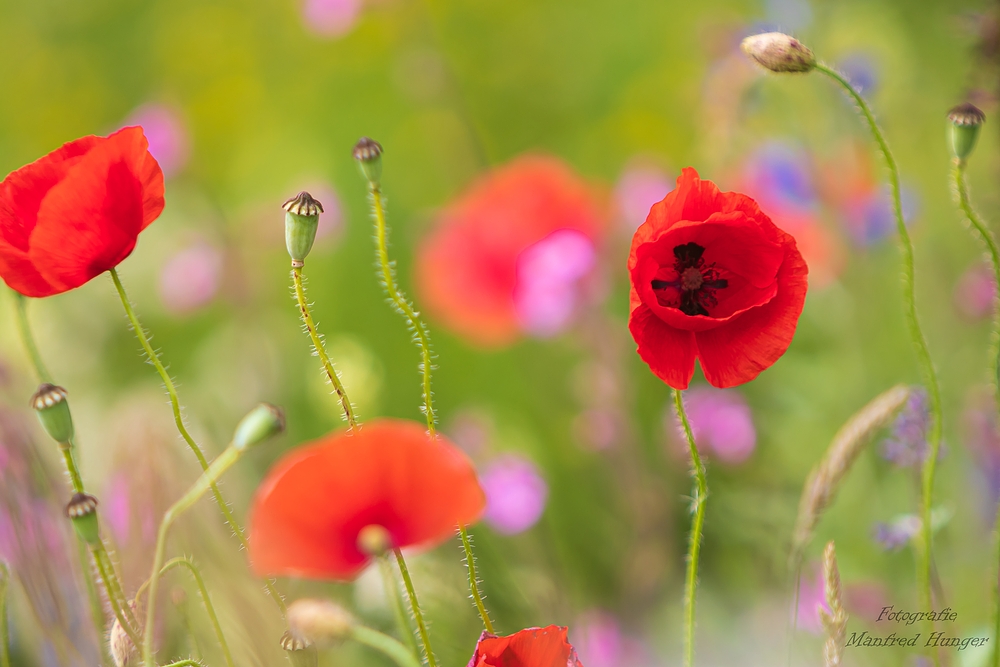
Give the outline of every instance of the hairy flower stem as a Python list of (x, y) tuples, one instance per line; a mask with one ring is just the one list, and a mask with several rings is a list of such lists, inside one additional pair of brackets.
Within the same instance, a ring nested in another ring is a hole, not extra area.
[[(188, 569), (194, 580), (218, 642), (223, 652), (227, 665), (233, 667), (234, 662), (215, 609), (200, 571), (188, 557), (178, 557), (165, 562), (158, 572), (160, 576), (176, 567), (183, 567)], [(151, 579), (143, 583), (138, 590), (135, 597), (137, 601), (152, 583)]]
[[(115, 575), (114, 569), (110, 567), (102, 546), (91, 547), (94, 564), (104, 585), (108, 600), (116, 619), (135, 646), (139, 646), (142, 642), (136, 619), (132, 615), (127, 603), (121, 604), (118, 588), (112, 582)], [(128, 609), (128, 616), (124, 611)]]
[(393, 611), (401, 633), (405, 639), (410, 650), (414, 656), (418, 656), (420, 652), (414, 632), (407, 616), (397, 581), (392, 571), (387, 555), (381, 555), (378, 560), (384, 587), (392, 599)]
[(419, 661), (403, 644), (391, 637), (368, 627), (358, 625), (351, 628), (350, 637), (357, 642), (378, 650), (391, 659), (400, 667), (420, 667)]
[(417, 625), (427, 664), (431, 667), (436, 667), (437, 663), (430, 645), (429, 634), (417, 599), (416, 592), (409, 574), (405, 561), (401, 552), (397, 547), (393, 549), (404, 584), (409, 599), (411, 610)]
[(704, 521), (705, 504), (708, 494), (706, 470), (698, 451), (689, 420), (684, 409), (681, 390), (673, 389), (675, 408), (682, 425), (690, 452), (695, 486), (692, 506), (693, 518), (688, 548), (684, 603), (685, 608), (684, 619), (684, 666), (689, 667), (693, 666), (696, 592), (699, 558)]
[[(1000, 295), (1000, 253), (995, 236), (971, 205), (966, 178), (966, 170), (967, 162), (963, 159), (956, 159), (953, 171), (953, 185), (958, 207), (986, 247), (993, 271), (995, 294)], [(989, 361), (990, 384), (993, 393), (996, 410), (1000, 415), (1000, 309), (995, 302), (990, 340)], [(994, 593), (994, 637), (1000, 637), (1000, 587)], [(998, 565), (998, 579), (1000, 579), (1000, 508), (998, 508), (996, 522), (995, 534), (996, 561)], [(992, 663), (993, 667), (1000, 667), (1000, 645), (994, 647)]]
[(9, 649), (10, 641), (7, 614), (7, 595), (10, 579), (10, 570), (5, 562), (0, 561), (0, 667), (10, 667), (10, 662)]
[[(31, 360), (39, 382), (52, 384), (53, 380), (44, 363), (36, 343), (27, 313), (27, 298), (15, 292), (18, 326), (22, 342)], [(101, 644), (105, 631), (105, 613), (98, 595), (94, 572), (82, 538), (77, 536), (79, 560), (86, 582), (92, 617)], [(98, 572), (112, 605), (116, 618), (123, 627), (129, 627), (121, 610), (123, 604), (127, 611), (127, 602), (123, 595), (116, 595), (116, 591), (122, 591), (116, 572), (112, 567), (108, 572), (98, 567)], [(74, 443), (70, 441), (59, 445), (74, 493), (85, 493), (85, 487), (74, 454)], [(99, 548), (102, 553), (104, 548), (102, 543)], [(99, 553), (95, 552), (95, 563)]]
[[(230, 444), (211, 464), (188, 491), (166, 511), (160, 525), (154, 555), (154, 561), (148, 587), (146, 620), (145, 627), (149, 629), (155, 628), (156, 599), (160, 574), (163, 568), (167, 534), (174, 521), (192, 506), (210, 489), (215, 488), (217, 481), (241, 456), (243, 451)], [(142, 644), (142, 656), (145, 667), (156, 667), (152, 651), (153, 631), (145, 632)], [(229, 664), (232, 667), (231, 657)]]
[(334, 367), (325, 350), (324, 344), (311, 315), (304, 289), (301, 267), (292, 267), (292, 276), (296, 298), (302, 320), (312, 341), (313, 347), (322, 364), (327, 377), (333, 387), (341, 405), (345, 418), (352, 430), (358, 425), (350, 401)]
[[(420, 368), (422, 376), (423, 411), (426, 418), (428, 431), (433, 437), (436, 433), (436, 414), (434, 409), (431, 381), (433, 366), (433, 356), (428, 329), (413, 306), (397, 286), (395, 277), (394, 264), (389, 258), (387, 238), (388, 234), (384, 206), (380, 184), (369, 180), (368, 185), (374, 223), (377, 249), (377, 266), (381, 271), (381, 281), (388, 298), (395, 308), (405, 319), (421, 354)], [(469, 573), (470, 591), (485, 629), (491, 633), (495, 631), (483, 600), (476, 572), (475, 558), (466, 528), (460, 525), (458, 529)]]
[[(931, 423), (929, 431), (930, 450), (924, 462), (922, 472), (922, 501), (921, 506), (922, 528), (922, 551), (917, 573), (923, 608), (929, 610), (933, 608), (932, 577), (933, 546), (932, 541), (931, 510), (934, 482), (941, 441), (941, 422), (942, 412), (940, 390), (937, 376), (917, 314), (915, 288), (914, 249), (903, 217), (900, 192), (899, 172), (891, 152), (865, 100), (841, 74), (823, 64), (817, 63), (815, 69), (832, 79), (844, 89), (860, 109), (882, 154), (889, 172), (893, 206), (903, 263), (902, 279), (905, 313), (911, 339), (929, 395)], [(939, 651), (932, 651), (935, 666), (940, 664)], [(933, 632), (934, 621), (928, 621), (928, 626)]]
[[(177, 430), (196, 457), (203, 472), (208, 470), (209, 464), (203, 452), (189, 433), (184, 423), (178, 395), (173, 381), (153, 347), (134, 310), (115, 268), (109, 271), (127, 316), (135, 334), (146, 354), (148, 359), (160, 375), (169, 397)], [(249, 550), (249, 545), (245, 532), (235, 519), (229, 506), (214, 481), (210, 487), (214, 498), (230, 530), (235, 534), (244, 550)], [(279, 609), (283, 617), (287, 607), (282, 598), (270, 580), (265, 580), (265, 587)]]

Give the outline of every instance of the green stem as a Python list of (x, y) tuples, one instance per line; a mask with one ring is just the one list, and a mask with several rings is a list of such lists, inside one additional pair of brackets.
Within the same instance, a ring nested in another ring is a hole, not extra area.
[(312, 317), (305, 294), (302, 276), (302, 267), (292, 267), (292, 276), (296, 298), (302, 320), (312, 341), (315, 352), (320, 359), (324, 370), (340, 402), (346, 420), (350, 428), (355, 428), (357, 424), (352, 405), (333, 365), (325, 350), (325, 346)]
[[(149, 581), (147, 600), (146, 628), (154, 628), (156, 603), (160, 573), (163, 567), (167, 533), (175, 520), (197, 502), (206, 492), (215, 487), (217, 481), (239, 458), (242, 452), (231, 444), (207, 469), (187, 492), (167, 510), (161, 522), (158, 534), (152, 571)], [(156, 667), (152, 651), (153, 631), (148, 631), (145, 635), (142, 645), (143, 662), (146, 667)]]
[[(203, 578), (199, 570), (188, 557), (176, 557), (164, 563), (159, 572), (160, 577), (175, 567), (184, 567), (188, 569), (197, 587), (214, 632), (224, 654), (227, 665), (234, 667), (234, 663), (231, 653), (216, 612)], [(152, 586), (152, 578), (142, 584), (136, 594), (137, 601), (145, 591)]]
[[(122, 283), (114, 267), (109, 272), (128, 318), (135, 334), (146, 354), (151, 364), (155, 367), (163, 382), (169, 397), (177, 430), (196, 457), (203, 471), (207, 470), (209, 465), (205, 455), (189, 433), (184, 423), (178, 395), (173, 381), (150, 342), (133, 308)], [(223, 515), (225, 522), (238, 539), (245, 552), (250, 548), (245, 532), (236, 520), (216, 484), (213, 482), (210, 488), (215, 501)], [(287, 608), (284, 601), (270, 580), (265, 579), (265, 586), (268, 592), (279, 608), (283, 617)]]
[(95, 565), (104, 587), (110, 605), (115, 618), (134, 645), (138, 646), (142, 644), (139, 634), (134, 618), (130, 620), (123, 611), (115, 585), (112, 583), (113, 571), (109, 569), (103, 555), (103, 546), (92, 546), (91, 550)]
[(10, 578), (10, 572), (6, 563), (0, 560), (0, 667), (10, 667), (10, 660), (9, 651), (10, 641), (7, 614), (7, 595)]
[(120, 582), (121, 577), (113, 563), (109, 552), (103, 541), (95, 547), (97, 556), (101, 558), (110, 577), (111, 592), (118, 600), (125, 618), (134, 628), (139, 629), (139, 625), (126, 596)]
[(189, 659), (183, 660), (165, 665), (162, 667), (203, 667), (203, 663), (198, 661)]
[(351, 638), (360, 643), (375, 649), (381, 652), (396, 662), (399, 667), (420, 667), (420, 664), (414, 655), (403, 644), (391, 637), (375, 630), (364, 626), (354, 626), (351, 631)]
[(75, 540), (77, 548), (77, 556), (84, 578), (88, 600), (90, 607), (90, 612), (95, 628), (102, 664), (107, 664), (109, 657), (103, 646), (103, 639), (105, 632), (105, 612), (96, 586), (94, 573), (90, 561), (87, 543), (77, 535)]
[(404, 605), (396, 578), (393, 573), (387, 556), (383, 555), (378, 558), (379, 565), (387, 595), (391, 595), (394, 614), (401, 633), (405, 639), (413, 655), (417, 656), (420, 652), (414, 632), (405, 611)]
[(430, 667), (436, 667), (436, 660), (431, 648), (428, 632), (420, 609), (415, 590), (402, 554), (398, 548), (393, 549), (397, 561), (408, 596), (412, 613), (416, 621), (426, 660)]
[(390, 261), (388, 254), (386, 222), (383, 201), (379, 184), (369, 181), (369, 191), (373, 209), (377, 246), (377, 257), (380, 268), (383, 287), (387, 295), (397, 310), (405, 319), (421, 352), (422, 393), (423, 401), (422, 412), (425, 414), (429, 433), (433, 436), (436, 432), (436, 418), (431, 387), (432, 360), (433, 356), (428, 330), (417, 312), (396, 285), (394, 270), (394, 263)]
[[(379, 183), (369, 181), (368, 186), (372, 205), (378, 261), (384, 290), (398, 312), (404, 317), (409, 328), (412, 332), (421, 354), (422, 393), (423, 399), (422, 411), (425, 415), (429, 434), (436, 435), (436, 414), (434, 409), (431, 379), (433, 367), (433, 353), (428, 329), (413, 306), (397, 286), (394, 271), (394, 263), (389, 258), (387, 238), (388, 234), (384, 206)], [(458, 527), (469, 572), (470, 590), (478, 612), (487, 631), (493, 633), (493, 625), (480, 592), (473, 550), (465, 526)]]
[[(967, 164), (965, 160), (956, 160), (953, 172), (954, 188), (959, 208), (987, 249), (993, 271), (994, 287), (996, 294), (1000, 295), (1000, 253), (995, 236), (971, 205), (965, 176)], [(990, 340), (989, 366), (990, 376), (989, 380), (993, 392), (996, 409), (1000, 415), (1000, 310), (995, 303)], [(994, 623), (994, 638), (1000, 638), (1000, 587), (994, 593), (995, 600)], [(998, 564), (998, 579), (1000, 579), (1000, 508), (998, 508), (996, 530), (996, 555), (995, 559)], [(994, 646), (992, 667), (1000, 667), (1000, 644)]]
[(23, 343), (28, 352), (39, 380), (40, 382), (52, 384), (52, 378), (45, 366), (32, 334), (27, 314), (27, 298), (19, 293), (14, 292), (16, 305), (18, 324)]
[(85, 488), (75, 460), (71, 443), (60, 443), (60, 449), (62, 453), (65, 465), (70, 478), (74, 493), (84, 493)]
[[(929, 395), (931, 423), (929, 437), (930, 450), (923, 465), (922, 476), (922, 501), (921, 505), (923, 550), (918, 571), (918, 578), (924, 609), (933, 609), (932, 578), (932, 555), (933, 551), (931, 517), (932, 496), (941, 440), (941, 421), (942, 413), (940, 389), (936, 373), (917, 313), (915, 290), (914, 249), (903, 217), (901, 201), (899, 172), (891, 152), (865, 100), (846, 79), (834, 70), (822, 64), (816, 64), (816, 70), (831, 78), (843, 88), (857, 105), (865, 119), (889, 170), (893, 209), (899, 238), (903, 264), (902, 281), (906, 319), (911, 339)], [(935, 665), (941, 664), (937, 650), (932, 652)], [(928, 621), (929, 629), (933, 631), (934, 621)]]
[(473, 551), (470, 537), (464, 526), (459, 526), (459, 534), (465, 554), (466, 563), (468, 571), (470, 588), (473, 598), (482, 621), (487, 632), (491, 634), (496, 634), (493, 625), (486, 608), (479, 590), (478, 583), (477, 568)]
[(689, 667), (693, 666), (696, 593), (699, 559), (705, 512), (705, 504), (708, 494), (706, 470), (698, 451), (689, 420), (684, 408), (681, 390), (673, 389), (675, 408), (681, 421), (689, 449), (692, 463), (692, 473), (695, 479), (695, 486), (692, 507), (694, 517), (689, 538), (685, 584), (684, 611), (684, 666)]

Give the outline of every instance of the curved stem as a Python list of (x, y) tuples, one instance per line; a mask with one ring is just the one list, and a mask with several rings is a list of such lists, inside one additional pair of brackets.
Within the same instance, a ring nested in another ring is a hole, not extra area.
[[(197, 459), (203, 471), (207, 470), (209, 465), (205, 455), (189, 433), (184, 423), (178, 395), (173, 381), (150, 342), (133, 308), (122, 283), (115, 268), (111, 268), (109, 272), (130, 323), (151, 364), (155, 367), (163, 382), (171, 404), (176, 428)], [(210, 488), (213, 496), (228, 526), (236, 536), (245, 552), (250, 548), (245, 532), (236, 520), (217, 486), (213, 481)], [(283, 617), (287, 607), (281, 596), (270, 581), (265, 579), (265, 586), (268, 592), (279, 608)]]
[[(176, 557), (164, 563), (159, 572), (159, 576), (163, 575), (173, 568), (182, 566), (187, 568), (191, 574), (198, 589), (211, 624), (224, 655), (227, 665), (234, 667), (234, 662), (220, 623), (203, 578), (198, 569), (189, 557)], [(150, 587), (151, 579), (143, 583), (138, 590), (135, 597), (136, 601)]]
[[(368, 181), (370, 199), (371, 199), (377, 249), (377, 258), (384, 290), (397, 311), (404, 317), (421, 354), (420, 368), (422, 377), (423, 412), (426, 418), (428, 431), (433, 437), (436, 433), (436, 414), (434, 409), (431, 379), (433, 367), (433, 353), (428, 329), (419, 314), (398, 287), (395, 280), (394, 263), (389, 259), (387, 238), (388, 234), (384, 206), (379, 183)], [(484, 626), (488, 632), (493, 633), (493, 625), (486, 608), (479, 587), (474, 555), (468, 534), (464, 526), (459, 526), (459, 532), (469, 572), (470, 591)]]
[(394, 263), (390, 261), (388, 254), (386, 220), (380, 186), (376, 183), (369, 181), (369, 192), (373, 210), (377, 247), (377, 256), (383, 287), (388, 297), (396, 309), (405, 319), (421, 352), (422, 393), (423, 399), (422, 411), (426, 416), (428, 431), (433, 436), (436, 432), (436, 415), (434, 410), (431, 386), (432, 361), (433, 357), (429, 335), (427, 328), (412, 305), (398, 288), (395, 281)]
[[(915, 276), (913, 246), (902, 213), (898, 168), (890, 150), (865, 100), (846, 79), (834, 70), (822, 64), (816, 64), (816, 70), (831, 78), (843, 88), (857, 105), (866, 120), (873, 137), (881, 152), (889, 172), (893, 206), (903, 263), (902, 280), (906, 318), (913, 346), (929, 393), (931, 421), (929, 438), (930, 450), (923, 465), (922, 476), (922, 501), (921, 505), (923, 549), (918, 573), (923, 609), (933, 609), (932, 580), (932, 541), (931, 510), (933, 490), (941, 440), (941, 397), (937, 376), (917, 314), (914, 280)], [(936, 649), (933, 653), (935, 665), (941, 663)], [(933, 630), (934, 624), (929, 620), (929, 627)]]
[(436, 661), (430, 645), (429, 636), (417, 598), (415, 590), (402, 554), (398, 548), (393, 548), (394, 552), (410, 602), (410, 607), (417, 625), (426, 660), (430, 667), (436, 667)]
[(352, 405), (334, 367), (325, 350), (324, 344), (311, 315), (306, 297), (303, 283), (301, 267), (292, 267), (292, 276), (296, 298), (302, 320), (312, 341), (314, 350), (321, 361), (326, 375), (340, 401), (344, 416), (351, 429), (355, 428), (357, 424)]
[(379, 565), (387, 595), (391, 595), (394, 614), (400, 630), (414, 656), (418, 656), (420, 652), (415, 635), (406, 613), (397, 581), (391, 569), (391, 565), (387, 556), (383, 555), (378, 558)]
[(465, 558), (469, 577), (470, 590), (485, 629), (491, 634), (496, 634), (478, 586), (477, 568), (474, 556), (470, 537), (464, 526), (459, 526), (459, 533), (465, 554)]
[(162, 667), (203, 667), (203, 663), (198, 661), (189, 659), (183, 660), (165, 665)]
[(351, 638), (360, 643), (375, 649), (381, 652), (396, 662), (399, 667), (420, 667), (418, 660), (403, 644), (391, 637), (375, 630), (364, 626), (354, 626), (351, 631)]
[[(956, 160), (953, 172), (954, 190), (960, 210), (972, 226), (980, 240), (985, 244), (990, 260), (993, 273), (995, 294), (1000, 295), (1000, 251), (995, 237), (985, 222), (979, 216), (972, 206), (965, 177), (966, 161)], [(995, 302), (990, 341), (989, 367), (990, 373), (990, 382), (993, 393), (996, 410), (1000, 415), (1000, 357), (1000, 310)], [(994, 592), (994, 637), (1000, 637), (1000, 584)], [(998, 579), (1000, 579), (1000, 509), (998, 507), (995, 531), (996, 562), (998, 563)], [(1000, 644), (994, 647), (992, 663), (993, 667), (1000, 667)]]
[(23, 343), (28, 353), (40, 382), (52, 384), (52, 378), (45, 366), (32, 334), (26, 310), (28, 298), (14, 291), (17, 313), (18, 325)]
[[(209, 489), (214, 488), (219, 477), (238, 460), (242, 451), (230, 445), (208, 468), (199, 478), (186, 494), (173, 504), (164, 515), (159, 528), (152, 571), (149, 579), (145, 628), (154, 628), (159, 577), (164, 564), (164, 556), (167, 534), (173, 522), (199, 500)], [(153, 631), (146, 632), (142, 645), (142, 657), (145, 667), (156, 667), (152, 649)]]
[(689, 539), (685, 582), (684, 615), (685, 634), (684, 639), (684, 666), (689, 667), (693, 666), (696, 593), (699, 559), (705, 511), (705, 503), (708, 493), (706, 470), (698, 451), (689, 420), (684, 409), (681, 390), (673, 389), (675, 408), (681, 421), (691, 456), (692, 470), (695, 482), (692, 510), (694, 516)]
[(105, 587), (108, 600), (115, 618), (134, 646), (140, 646), (142, 642), (137, 625), (133, 625), (134, 619), (127, 618), (123, 610), (127, 608), (127, 601), (124, 609), (121, 605), (116, 588), (112, 582), (113, 571), (109, 569), (103, 555), (103, 547), (91, 547), (93, 559), (100, 578)]

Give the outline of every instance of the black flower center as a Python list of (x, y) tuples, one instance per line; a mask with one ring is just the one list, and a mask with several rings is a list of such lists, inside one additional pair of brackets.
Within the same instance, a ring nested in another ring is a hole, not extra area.
[(668, 288), (679, 291), (678, 299), (658, 295), (662, 305), (677, 308), (687, 315), (709, 315), (708, 308), (717, 305), (716, 291), (728, 287), (728, 281), (719, 277), (719, 273), (714, 264), (706, 265), (703, 256), (704, 248), (696, 243), (691, 242), (673, 247), (675, 259), (673, 267), (678, 277), (673, 281), (653, 280), (651, 284), (654, 291), (664, 290)]

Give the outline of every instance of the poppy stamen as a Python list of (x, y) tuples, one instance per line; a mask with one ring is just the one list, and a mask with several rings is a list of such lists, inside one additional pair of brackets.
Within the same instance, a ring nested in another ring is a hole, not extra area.
[(392, 540), (388, 530), (382, 526), (377, 524), (371, 524), (362, 528), (358, 535), (357, 541), (358, 549), (367, 555), (374, 557), (378, 557), (388, 552), (392, 547)]
[(672, 281), (654, 280), (651, 283), (653, 290), (674, 289), (679, 292), (679, 298), (672, 299), (658, 294), (658, 300), (662, 306), (677, 308), (687, 315), (709, 315), (708, 308), (716, 306), (718, 302), (715, 292), (728, 286), (728, 280), (720, 277), (714, 263), (706, 265), (703, 256), (705, 248), (694, 242), (674, 246), (673, 252), (675, 259), (673, 267), (677, 274), (677, 279)]

